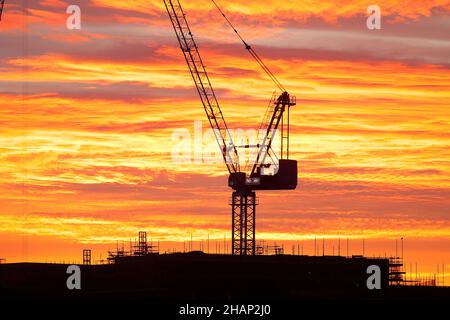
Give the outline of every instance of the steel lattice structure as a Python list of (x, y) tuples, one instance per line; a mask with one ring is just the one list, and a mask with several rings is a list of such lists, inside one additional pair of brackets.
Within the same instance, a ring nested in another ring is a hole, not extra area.
[(200, 55), (196, 42), (195, 42), (184, 13), (179, 1), (164, 0), (165, 4), (181, 48), (195, 84), (197, 90), (205, 110), (207, 117), (214, 132), (229, 172), (240, 172), (239, 160), (237, 151), (232, 139), (218, 102), (216, 95), (212, 86), (204, 64)]
[(254, 255), (256, 250), (255, 233), (255, 217), (257, 201), (255, 192), (248, 192), (236, 191), (232, 193), (232, 253), (233, 255)]

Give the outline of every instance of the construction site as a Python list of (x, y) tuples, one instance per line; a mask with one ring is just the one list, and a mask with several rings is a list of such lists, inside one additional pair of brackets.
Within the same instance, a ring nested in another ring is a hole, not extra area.
[[(68, 290), (66, 284), (68, 264), (56, 263), (22, 263), (0, 264), (0, 294), (5, 297), (14, 298), (53, 299), (78, 298), (82, 299), (115, 298), (135, 299), (145, 298), (167, 301), (207, 301), (261, 299), (269, 300), (322, 299), (355, 299), (359, 300), (398, 299), (437, 299), (450, 298), (450, 287), (437, 286), (436, 279), (406, 280), (402, 257), (380, 258), (365, 257), (360, 255), (346, 256), (311, 256), (299, 254), (285, 254), (281, 247), (272, 247), (260, 248), (256, 255), (210, 254), (198, 251), (159, 253), (158, 245), (152, 245), (147, 242), (147, 233), (142, 231), (130, 251), (120, 247), (108, 253), (108, 258), (104, 261), (93, 261), (91, 249), (82, 250), (83, 263), (79, 265), (81, 269), (81, 290)], [(367, 285), (368, 267), (376, 265), (380, 270), (380, 290), (371, 290)]]
[[(66, 285), (68, 263), (0, 263), (0, 294), (10, 297), (59, 298), (71, 297), (88, 298), (137, 298), (198, 300), (243, 299), (361, 299), (450, 298), (450, 288), (437, 287), (435, 279), (406, 280), (402, 257), (368, 257), (361, 255), (306, 255), (301, 252), (287, 254), (282, 246), (270, 245), (257, 241), (256, 222), (257, 192), (268, 190), (275, 192), (296, 189), (298, 182), (298, 162), (290, 157), (290, 141), (291, 109), (297, 105), (297, 97), (291, 95), (250, 44), (246, 42), (230, 20), (214, 1), (212, 1), (232, 30), (243, 44), (244, 48), (273, 83), (279, 93), (272, 97), (259, 128), (260, 135), (255, 142), (244, 145), (235, 145), (220, 106), (184, 11), (179, 0), (164, 0), (166, 10), (200, 100), (216, 139), (229, 175), (228, 186), (231, 190), (230, 250), (214, 254), (207, 250), (193, 250), (191, 244), (182, 251), (160, 253), (159, 243), (149, 242), (145, 231), (139, 232), (137, 240), (130, 244), (129, 249), (118, 245), (114, 251), (109, 251), (106, 260), (94, 262), (90, 248), (83, 249), (81, 269), (81, 290), (68, 290)], [(374, 289), (367, 285), (371, 265), (380, 269), (379, 288)], [(253, 160), (244, 164), (238, 153), (244, 149), (253, 149)], [(275, 139), (279, 139), (280, 148), (275, 151)]]

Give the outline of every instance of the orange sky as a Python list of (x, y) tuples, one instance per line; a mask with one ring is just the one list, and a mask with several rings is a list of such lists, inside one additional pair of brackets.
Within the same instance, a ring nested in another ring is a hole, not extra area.
[[(171, 153), (176, 143), (172, 138), (174, 130), (185, 129), (194, 134), (194, 121), (202, 121), (205, 129), (208, 125), (161, 1), (148, 0), (122, 1), (84, 0), (76, 2), (82, 9), (82, 30), (67, 30), (65, 8), (73, 2), (54, 0), (28, 2), (25, 12), (21, 1), (7, 1), (0, 29), (0, 255), (9, 261), (78, 259), (82, 247), (98, 248), (97, 255), (117, 240), (128, 240), (140, 230), (147, 230), (150, 238), (162, 240), (167, 247), (179, 245), (193, 233), (197, 239), (229, 237), (230, 221), (226, 169), (223, 164), (197, 163), (181, 166), (171, 160)], [(403, 236), (409, 243), (409, 260), (421, 263), (432, 272), (438, 263), (445, 263), (450, 271), (450, 70), (449, 1), (377, 1), (383, 12), (382, 30), (370, 31), (366, 28), (366, 1), (303, 1), (234, 1), (218, 1), (241, 32), (256, 49), (284, 85), (298, 100), (298, 106), (292, 110), (291, 156), (299, 161), (299, 185), (296, 191), (259, 193), (257, 237), (274, 241), (311, 241), (314, 237), (368, 239), (370, 254), (393, 254), (392, 240)], [(230, 128), (257, 128), (274, 88), (226, 26), (208, 0), (185, 0), (185, 8)]]

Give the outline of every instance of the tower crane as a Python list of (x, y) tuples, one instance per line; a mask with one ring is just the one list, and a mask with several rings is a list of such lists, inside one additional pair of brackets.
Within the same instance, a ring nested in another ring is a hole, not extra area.
[[(282, 93), (273, 97), (265, 114), (259, 130), (262, 134), (254, 146), (257, 150), (255, 162), (246, 170), (241, 168), (237, 149), (241, 147), (248, 148), (253, 146), (235, 146), (214, 90), (190, 28), (184, 11), (179, 0), (164, 0), (165, 6), (199, 96), (229, 172), (228, 185), (233, 189), (231, 201), (232, 213), (232, 255), (253, 255), (257, 253), (255, 237), (257, 199), (255, 191), (260, 190), (291, 190), (297, 187), (297, 161), (289, 159), (289, 109), (296, 104), (296, 99), (288, 93), (254, 50), (242, 37), (214, 0), (212, 1), (230, 26), (242, 41), (245, 47)], [(277, 154), (273, 149), (273, 144), (278, 129), (281, 127), (281, 156), (278, 160)]]

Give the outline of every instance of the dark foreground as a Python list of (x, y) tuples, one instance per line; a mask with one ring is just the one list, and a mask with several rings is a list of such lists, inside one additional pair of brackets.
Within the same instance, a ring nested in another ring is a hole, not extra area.
[[(118, 259), (115, 264), (86, 266), (81, 266), (81, 290), (69, 290), (66, 286), (68, 265), (27, 263), (7, 264), (0, 265), (0, 295), (10, 299), (21, 299), (25, 298), (38, 299), (148, 299), (162, 301), (221, 301), (261, 301), (342, 299), (373, 300), (430, 299), (450, 299), (450, 292), (449, 288), (423, 287), (389, 287), (389, 263), (387, 259), (351, 258), (328, 256), (320, 257), (280, 255), (274, 256), (258, 256), (248, 257), (221, 255), (212, 255), (194, 252), (186, 254), (152, 254), (142, 257), (127, 257)], [(369, 290), (366, 283), (369, 276), (366, 269), (372, 265), (379, 266), (381, 271), (380, 290)]]

